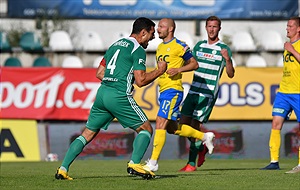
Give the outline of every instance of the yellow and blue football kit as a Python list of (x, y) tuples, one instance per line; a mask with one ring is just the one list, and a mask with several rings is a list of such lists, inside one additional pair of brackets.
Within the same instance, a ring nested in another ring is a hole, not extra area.
[[(281, 80), (279, 89), (276, 96), (273, 106), (272, 115), (275, 116), (280, 116), (288, 120), (290, 115), (293, 110), (296, 115), (298, 123), (300, 120), (300, 68), (300, 64), (297, 60), (291, 53), (286, 50), (285, 49), (283, 56), (283, 61), (284, 63), (282, 80)], [(294, 41), (293, 46), (297, 52), (300, 52), (300, 40), (299, 40), (295, 42)]]
[[(168, 119), (172, 120), (176, 120), (180, 117), (179, 111), (179, 107), (182, 101), (183, 97), (182, 74), (180, 73), (174, 76), (170, 76), (169, 74), (165, 73), (158, 78), (160, 96), (159, 100), (160, 106), (158, 113), (158, 116)], [(157, 61), (165, 61), (168, 65), (168, 69), (173, 68), (179, 68), (184, 65), (185, 61), (189, 60), (193, 56), (188, 45), (174, 37), (168, 42), (162, 42), (158, 47), (156, 53), (156, 57)]]
[[(286, 49), (283, 54), (283, 64), (284, 62), (283, 70), (283, 74), (282, 79), (280, 83), (279, 89), (276, 95), (274, 103), (273, 102), (272, 116), (278, 116), (282, 117), (286, 120), (288, 120), (293, 110), (296, 115), (297, 120), (300, 124), (300, 68), (300, 64), (294, 56), (289, 52)], [(279, 154), (281, 143), (281, 138), (280, 129), (274, 129), (272, 128), (270, 136), (269, 145), (270, 150), (271, 164), (264, 168), (263, 169), (279, 169), (278, 160), (279, 162)], [(300, 53), (300, 40), (298, 40), (292, 44), (296, 51)], [(300, 163), (300, 154), (299, 156), (299, 165)], [(276, 167), (272, 168), (273, 164)]]

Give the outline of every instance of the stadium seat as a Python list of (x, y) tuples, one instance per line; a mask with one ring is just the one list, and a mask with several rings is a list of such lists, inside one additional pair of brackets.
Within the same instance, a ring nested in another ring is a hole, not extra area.
[(49, 47), (54, 51), (72, 51), (74, 50), (72, 42), (70, 37), (68, 33), (64, 31), (60, 30), (56, 31), (55, 30), (52, 34), (51, 32), (49, 43)]
[(43, 52), (43, 48), (41, 44), (40, 40), (37, 35), (33, 32), (26, 32), (21, 36), (19, 44), (21, 48), (25, 51), (34, 52)]
[(100, 35), (95, 32), (91, 31), (89, 31), (85, 33), (81, 37), (79, 43), (79, 48), (85, 51), (104, 51), (105, 49), (104, 44), (100, 36)]
[(8, 38), (7, 33), (3, 32), (0, 32), (0, 48), (1, 52), (6, 52), (11, 51), (11, 46)]
[(100, 63), (103, 58), (103, 56), (99, 56), (94, 60), (93, 65), (94, 68), (98, 68), (98, 67)]
[(250, 55), (246, 62), (246, 67), (267, 67), (267, 64), (265, 60), (262, 56), (255, 54), (251, 54), (253, 55)]
[(44, 57), (39, 57), (35, 59), (32, 66), (35, 67), (51, 67), (52, 65), (49, 60), (48, 58)]
[(256, 51), (256, 46), (252, 37), (250, 33), (246, 31), (236, 32), (232, 37), (232, 50), (237, 51)]
[(71, 55), (67, 57), (63, 60), (62, 65), (62, 67), (67, 68), (83, 68), (83, 64), (80, 58), (74, 55)]
[(4, 66), (7, 67), (22, 67), (21, 61), (16, 57), (10, 57), (6, 59), (4, 63)]
[(284, 43), (282, 38), (279, 32), (272, 30), (268, 30), (261, 33), (260, 38), (259, 37), (260, 44), (264, 50), (269, 51), (283, 51), (284, 49)]

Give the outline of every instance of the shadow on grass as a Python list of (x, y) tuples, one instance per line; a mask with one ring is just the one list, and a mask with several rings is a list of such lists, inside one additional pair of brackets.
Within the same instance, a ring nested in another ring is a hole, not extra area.
[(260, 168), (223, 168), (219, 169), (202, 169), (197, 171), (233, 171), (248, 170), (260, 170)]
[[(245, 171), (245, 170), (249, 171), (254, 170), (252, 171), (259, 170), (261, 169), (259, 168), (222, 168), (220, 169), (203, 169), (192, 172), (183, 172), (177, 173), (174, 175), (156, 175), (156, 178), (155, 176), (154, 180), (167, 178), (175, 178), (184, 176), (188, 176), (203, 175), (203, 172), (222, 171)], [(108, 178), (131, 178), (135, 180), (147, 180), (140, 176), (124, 175), (108, 175), (104, 176), (86, 176), (82, 177), (74, 178), (74, 180), (86, 179), (90, 178), (89, 179), (93, 178), (95, 179), (99, 178), (103, 179)], [(219, 175), (221, 174), (214, 173), (211, 173), (207, 174), (204, 175)], [(147, 179), (149, 180), (153, 180), (154, 179)], [(266, 170), (261, 170), (264, 171)]]
[[(113, 175), (108, 175), (106, 176), (88, 176), (73, 178), (74, 180), (89, 179), (97, 179), (114, 178), (130, 178), (136, 180), (147, 180), (140, 176), (124, 175), (117, 175), (119, 176)], [(147, 179), (150, 180), (166, 178), (175, 178), (179, 176), (177, 175), (156, 175), (156, 177), (152, 179)]]

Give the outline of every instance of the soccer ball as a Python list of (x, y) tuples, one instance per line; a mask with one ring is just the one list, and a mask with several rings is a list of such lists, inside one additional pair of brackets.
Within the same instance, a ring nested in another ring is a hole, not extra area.
[(54, 153), (51, 153), (47, 154), (47, 155), (45, 159), (45, 161), (51, 162), (56, 161), (58, 161), (58, 155)]

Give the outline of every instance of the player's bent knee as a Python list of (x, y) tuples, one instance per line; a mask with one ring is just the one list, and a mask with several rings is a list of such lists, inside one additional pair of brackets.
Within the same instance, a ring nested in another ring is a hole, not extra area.
[(153, 129), (149, 121), (146, 121), (146, 122), (142, 124), (139, 128), (136, 129), (136, 133), (137, 131), (138, 133), (143, 130), (147, 130), (152, 136), (153, 132)]

